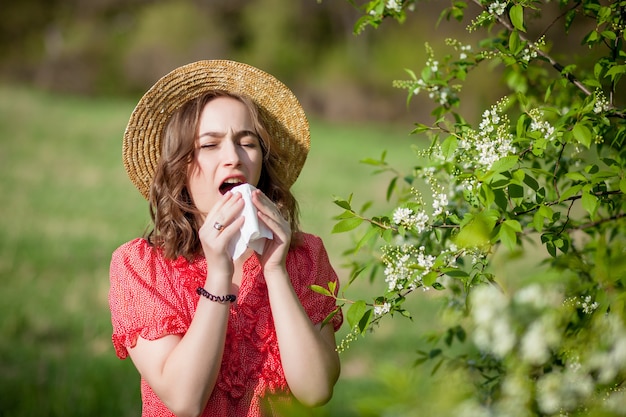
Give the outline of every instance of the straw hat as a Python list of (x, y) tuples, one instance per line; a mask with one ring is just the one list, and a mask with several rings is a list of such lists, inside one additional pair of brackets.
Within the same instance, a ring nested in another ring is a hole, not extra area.
[(132, 113), (124, 134), (122, 154), (125, 168), (131, 180), (145, 198), (148, 199), (151, 185), (160, 155), (161, 140), (164, 129), (171, 115), (186, 102), (201, 95), (210, 90), (220, 90), (247, 97), (253, 100), (259, 109), (260, 116), (272, 139), (271, 146), (278, 148), (279, 154), (287, 156), (279, 161), (278, 172), (289, 188), (295, 182), (304, 164), (310, 145), (309, 125), (303, 109), (295, 96), (284, 84), (268, 73), (246, 64), (225, 60), (206, 60), (188, 64), (174, 70), (157, 81), (143, 96)]

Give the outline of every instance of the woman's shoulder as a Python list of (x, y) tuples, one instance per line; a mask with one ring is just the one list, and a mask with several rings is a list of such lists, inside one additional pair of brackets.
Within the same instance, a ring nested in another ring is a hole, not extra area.
[(310, 233), (304, 232), (300, 232), (297, 236), (297, 243), (294, 249), (298, 250), (299, 249), (306, 249), (322, 247), (324, 246), (322, 239), (318, 236)]
[(309, 233), (302, 232), (298, 234), (297, 244), (290, 250), (293, 259), (298, 263), (306, 262), (307, 263), (316, 263), (322, 261), (327, 262), (328, 257), (326, 249), (322, 240), (319, 236)]
[(144, 259), (156, 256), (158, 251), (144, 238), (136, 238), (119, 246), (113, 253), (113, 259)]

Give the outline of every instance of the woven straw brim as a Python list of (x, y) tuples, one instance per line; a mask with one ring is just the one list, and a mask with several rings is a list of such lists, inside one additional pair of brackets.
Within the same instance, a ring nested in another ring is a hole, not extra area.
[(308, 121), (303, 109), (294, 94), (284, 84), (268, 73), (246, 64), (225, 60), (206, 60), (192, 63), (175, 69), (155, 83), (143, 96), (132, 113), (124, 134), (122, 154), (124, 166), (131, 180), (145, 198), (149, 198), (150, 188), (160, 156), (161, 141), (164, 129), (171, 115), (186, 102), (212, 90), (220, 90), (247, 97), (253, 100), (259, 109), (260, 116), (271, 137), (271, 148), (276, 147), (281, 158), (279, 162), (278, 173), (289, 188), (294, 183), (301, 171), (307, 156), (310, 145), (310, 134)]

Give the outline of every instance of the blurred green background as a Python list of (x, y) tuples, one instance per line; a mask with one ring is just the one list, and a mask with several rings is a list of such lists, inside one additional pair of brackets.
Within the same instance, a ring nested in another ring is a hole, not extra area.
[[(295, 91), (311, 120), (312, 150), (294, 191), (301, 204), (304, 229), (322, 236), (344, 283), (347, 279), (341, 253), (350, 247), (350, 235), (332, 235), (333, 217), (341, 212), (332, 202), (334, 195), (346, 197), (354, 191), (356, 206), (371, 200), (382, 208), (388, 178), (372, 175), (372, 170), (358, 161), (388, 151), (388, 161), (406, 169), (415, 161), (409, 147), (418, 140), (409, 136), (411, 122), (428, 116), (428, 104), (415, 100), (407, 108), (404, 91), (392, 89), (391, 81), (404, 76), (403, 68), (421, 69), (424, 61), (424, 39), (434, 44), (453, 34), (434, 26), (438, 13), (433, 4), (401, 25), (386, 24), (377, 31), (355, 36), (351, 31), (358, 14), (347, 1), (286, 0), (160, 1), (136, 0), (24, 0), (0, 3), (0, 284), (0, 416), (137, 416), (140, 412), (138, 375), (130, 361), (117, 360), (110, 342), (111, 329), (107, 299), (109, 254), (122, 243), (142, 234), (149, 223), (147, 205), (126, 177), (121, 161), (121, 136), (136, 100), (155, 80), (177, 66), (198, 59), (224, 58), (244, 61), (276, 75)], [(423, 379), (410, 366), (420, 335), (427, 330), (437, 303), (425, 296), (408, 306), (417, 320), (408, 331), (400, 331), (395, 323), (355, 343), (342, 354), (343, 372), (332, 401), (310, 415), (352, 416), (377, 414), (374, 410), (399, 402), (407, 395), (427, 398), (435, 380)], [(355, 298), (371, 290), (367, 282), (349, 288)], [(467, 94), (484, 89), (484, 83), (471, 83)], [(433, 406), (432, 398), (424, 403), (423, 411)], [(338, 342), (347, 333), (345, 325), (338, 336)]]

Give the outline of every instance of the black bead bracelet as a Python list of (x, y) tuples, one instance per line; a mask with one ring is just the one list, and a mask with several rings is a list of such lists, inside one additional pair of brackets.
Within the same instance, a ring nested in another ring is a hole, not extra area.
[(212, 301), (215, 302), (223, 303), (230, 302), (232, 303), (236, 301), (237, 296), (233, 294), (229, 294), (222, 296), (217, 296), (212, 294), (207, 291), (202, 287), (198, 287), (196, 291), (198, 295), (199, 295), (203, 296)]

